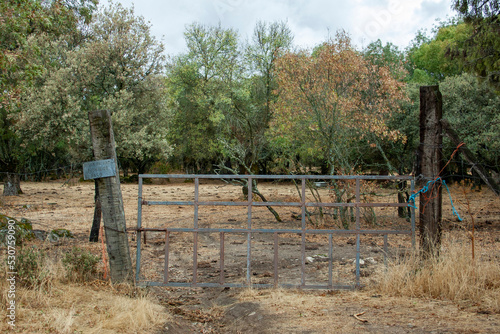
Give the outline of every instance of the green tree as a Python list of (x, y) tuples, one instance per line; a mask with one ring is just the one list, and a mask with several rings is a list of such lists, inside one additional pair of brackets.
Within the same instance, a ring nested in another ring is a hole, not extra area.
[(273, 117), (271, 106), (276, 100), (278, 87), (275, 76), (275, 65), (277, 57), (291, 49), (293, 38), (291, 31), (284, 22), (275, 22), (271, 23), (257, 22), (251, 41), (245, 47), (244, 55), (245, 65), (238, 80), (234, 83), (231, 96), (233, 105), (228, 116), (229, 134), (231, 141), (224, 144), (226, 156), (240, 165), (241, 172), (259, 173), (267, 171), (267, 163), (272, 157), (272, 150), (266, 133), (269, 128), (269, 124)]
[(88, 112), (97, 109), (110, 109), (113, 114), (118, 159), (122, 164), (131, 163), (140, 173), (144, 172), (150, 164), (167, 155), (169, 151), (165, 130), (167, 117), (164, 83), (162, 76), (164, 65), (163, 46), (151, 36), (149, 26), (142, 17), (136, 17), (131, 9), (125, 9), (118, 3), (100, 11), (90, 26), (90, 38), (77, 49), (66, 50), (63, 45), (58, 44), (59, 58), (63, 60), (60, 67), (48, 72), (42, 85), (28, 93), (23, 105), (23, 111), (19, 114), (18, 125), (27, 145), (36, 141), (40, 148), (50, 151), (62, 143), (76, 162), (90, 158), (91, 154), (89, 137)]
[(276, 98), (277, 83), (275, 77), (275, 64), (276, 60), (281, 54), (290, 50), (293, 42), (293, 36), (291, 31), (285, 22), (279, 22), (267, 23), (259, 20), (255, 27), (251, 42), (246, 46), (245, 55), (248, 65), (248, 72), (252, 78), (252, 93), (256, 105), (261, 111), (264, 124), (269, 122), (272, 118), (271, 105)]
[(470, 34), (467, 39), (449, 48), (449, 54), (451, 58), (460, 60), (465, 69), (477, 75), (484, 80), (488, 81), (497, 91), (500, 91), (500, 4), (498, 0), (453, 0), (453, 8), (459, 13), (469, 27)]
[(462, 71), (462, 66), (456, 61), (449, 58), (448, 56), (450, 48), (463, 42), (470, 35), (470, 27), (463, 23), (457, 23), (452, 21), (443, 23), (436, 30), (435, 36), (426, 40), (422, 40), (421, 44), (410, 49), (408, 53), (408, 60), (413, 67), (411, 81), (423, 84), (436, 84), (448, 77), (460, 74)]
[(89, 22), (96, 5), (97, 0), (84, 0), (79, 2), (65, 1), (37, 1), (23, 0), (17, 1), (8, 0), (0, 2), (0, 69), (1, 73), (0, 82), (0, 160), (1, 170), (6, 173), (6, 181), (4, 185), (4, 195), (15, 195), (21, 191), (18, 174), (19, 168), (25, 148), (21, 144), (19, 136), (16, 130), (17, 116), (21, 109), (21, 103), (27, 91), (40, 83), (39, 80), (52, 65), (57, 64), (58, 59), (51, 58), (49, 53), (40, 46), (39, 39), (63, 39), (68, 47), (74, 47), (80, 43), (85, 35), (81, 29)]
[(378, 40), (371, 43), (363, 50), (363, 56), (373, 64), (373, 65), (381, 67), (388, 67), (391, 71), (392, 75), (399, 80), (405, 78), (408, 74), (404, 66), (405, 60), (405, 56), (404, 52), (400, 51), (398, 47), (391, 43), (386, 43), (384, 46), (379, 38)]
[(169, 136), (171, 142), (174, 146), (173, 158), (182, 164), (185, 169), (198, 172), (207, 170), (222, 157), (221, 141), (227, 138), (226, 115), (233, 106), (231, 98), (231, 89), (238, 75), (239, 68), (238, 64), (237, 33), (231, 29), (225, 29), (220, 26), (207, 26), (195, 23), (188, 27), (185, 33), (186, 42), (189, 50), (187, 54), (176, 57), (170, 64), (167, 72), (170, 101), (170, 106), (173, 114), (171, 118)]
[[(443, 95), (443, 107), (444, 113), (443, 118), (447, 119), (451, 126), (479, 161), (474, 162), (480, 164), (485, 168), (500, 175), (500, 158), (498, 154), (500, 150), (500, 108), (500, 98), (486, 82), (480, 82), (471, 74), (465, 73), (459, 76), (446, 78), (440, 85), (440, 89)], [(449, 174), (467, 175), (466, 168), (467, 164), (459, 156), (449, 167)], [(456, 146), (451, 143), (446, 142), (446, 156), (450, 156)]]

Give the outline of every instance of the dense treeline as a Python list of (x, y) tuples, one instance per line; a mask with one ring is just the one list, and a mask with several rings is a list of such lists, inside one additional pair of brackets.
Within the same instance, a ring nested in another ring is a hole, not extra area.
[[(452, 1), (460, 18), (441, 23), (430, 36), (420, 32), (404, 51), (378, 40), (359, 51), (346, 33), (341, 31), (312, 50), (300, 49), (293, 44), (293, 35), (285, 22), (258, 22), (250, 39), (245, 43), (235, 30), (195, 23), (185, 29), (186, 52), (166, 59), (164, 46), (151, 35), (150, 26), (132, 11), (117, 4), (101, 9), (95, 0), (72, 1), (68, 0), (5, 0), (0, 5), (0, 163), (2, 175), (14, 193), (19, 192), (19, 174), (92, 160), (87, 114), (92, 109), (110, 109), (113, 118), (119, 163), (124, 172), (162, 172), (176, 170), (193, 173), (302, 173), (315, 172), (325, 174), (379, 173), (407, 174), (413, 171), (418, 140), (418, 86), (439, 84), (444, 98), (444, 116), (484, 167), (500, 174), (500, 97), (498, 93), (500, 35), (498, 1)], [(468, 176), (470, 165), (458, 157), (447, 168), (447, 175)], [(445, 140), (444, 156), (449, 158), (455, 146)]]

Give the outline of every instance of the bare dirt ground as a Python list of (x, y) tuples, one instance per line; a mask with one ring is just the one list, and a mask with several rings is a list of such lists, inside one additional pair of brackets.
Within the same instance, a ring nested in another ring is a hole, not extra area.
[[(276, 289), (221, 288), (147, 288), (150, 295), (172, 315), (163, 325), (147, 332), (154, 333), (500, 333), (500, 315), (475, 303), (381, 295), (374, 287), (384, 268), (383, 236), (361, 236), (361, 259), (373, 258), (362, 269), (361, 283), (367, 287), (356, 291), (307, 291)], [(33, 223), (33, 229), (48, 232), (57, 228), (67, 229), (75, 235), (75, 239), (62, 239), (55, 243), (39, 240), (32, 242), (35, 247), (64, 249), (83, 245), (98, 254), (102, 251), (100, 244), (89, 245), (88, 240), (93, 214), (94, 185), (88, 182), (74, 182), (66, 183), (53, 181), (42, 183), (22, 183), (23, 195), (0, 198), (0, 213), (19, 219), (25, 217)], [(448, 195), (443, 193), (443, 211), (445, 227), (445, 238), (462, 237), (466, 240), (474, 219), (476, 251), (479, 257), (496, 262), (500, 260), (500, 200), (487, 189), (477, 193), (458, 185), (451, 188), (452, 197), (458, 212), (465, 221), (460, 222), (453, 216)], [(192, 233), (172, 233), (169, 278), (175, 282), (189, 282), (192, 278), (193, 253)], [(143, 206), (143, 227), (193, 227), (193, 207), (177, 205), (173, 206)], [(279, 283), (300, 284), (300, 236), (293, 234), (279, 234)], [(247, 207), (223, 207), (207, 206), (200, 208), (198, 223), (200, 227), (221, 228), (247, 228)], [(354, 272), (355, 244), (353, 235), (334, 236), (333, 277), (335, 283), (354, 284)], [(273, 240), (261, 233), (252, 238), (252, 283), (273, 283)], [(225, 241), (225, 278), (227, 282), (244, 283), (246, 278), (246, 235), (232, 234)], [(219, 234), (207, 234), (199, 236), (198, 282), (219, 282)], [(141, 268), (142, 279), (161, 281), (163, 276), (164, 252), (163, 235), (149, 233), (143, 249)], [(324, 283), (328, 276), (328, 263), (321, 260), (328, 251), (327, 239), (319, 234), (307, 237), (306, 256), (315, 259), (306, 266), (306, 283)], [(144, 199), (186, 201), (194, 198), (194, 185), (190, 182), (171, 182), (144, 185)], [(252, 211), (252, 228), (300, 228), (300, 220), (295, 219), (301, 208), (275, 208), (284, 221), (276, 223), (269, 211), (264, 207)], [(200, 201), (245, 201), (240, 187), (217, 182), (202, 182), (200, 189)], [(368, 229), (410, 229), (409, 223), (404, 219), (398, 218), (396, 209), (383, 208), (375, 210), (376, 221), (366, 213), (360, 227)], [(258, 187), (270, 201), (301, 201), (293, 184), (264, 183)], [(138, 207), (138, 185), (121, 184), (128, 228), (136, 228)], [(387, 260), (395, 259), (411, 247), (411, 237), (401, 236), (389, 236), (389, 252)], [(394, 202), (394, 193), (378, 185), (369, 184), (364, 191), (367, 200), (379, 202)], [(314, 217), (308, 228), (325, 228), (325, 222)], [(130, 232), (131, 254), (135, 261), (136, 234)], [(322, 189), (319, 194), (325, 202), (329, 200), (328, 190)], [(18, 332), (27, 332), (20, 325)], [(327, 219), (326, 223), (336, 225)]]

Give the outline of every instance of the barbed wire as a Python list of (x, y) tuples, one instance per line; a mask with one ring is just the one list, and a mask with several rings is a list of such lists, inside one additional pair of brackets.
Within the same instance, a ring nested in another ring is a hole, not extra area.
[(2, 182), (4, 178), (7, 174), (14, 175), (18, 176), (21, 181), (42, 181), (48, 177), (55, 174), (59, 178), (61, 177), (68, 180), (65, 181), (67, 182), (77, 175), (83, 174), (83, 165), (84, 164), (80, 163), (64, 166), (52, 168), (47, 168), (36, 171), (14, 172), (0, 172), (0, 182)]
[[(476, 165), (480, 165), (489, 170), (500, 170), (500, 163), (497, 165), (493, 165), (486, 163), (479, 162), (471, 163), (466, 160), (452, 156), (448, 161), (442, 172), (443, 172), (442, 178), (448, 179), (451, 178), (461, 178), (471, 180), (482, 180), (473, 170)], [(27, 179), (36, 175), (44, 175), (60, 171), (73, 174), (77, 174), (83, 173), (83, 163), (76, 163), (72, 164), (50, 168), (45, 168), (34, 171), (12, 172), (0, 171), (0, 179), (5, 175), (9, 174), (12, 175), (16, 175)], [(456, 168), (446, 169), (449, 165), (454, 166), (460, 165), (462, 170), (467, 170), (467, 173), (457, 173)], [(373, 164), (369, 166), (375, 167), (380, 164)]]
[(84, 172), (83, 171), (83, 163), (76, 163), (76, 164), (64, 166), (48, 169), (44, 169), (32, 172), (0, 172), (0, 174), (6, 174), (24, 176), (40, 174), (56, 171), (60, 170), (64, 170), (70, 168), (73, 170), (80, 171)]

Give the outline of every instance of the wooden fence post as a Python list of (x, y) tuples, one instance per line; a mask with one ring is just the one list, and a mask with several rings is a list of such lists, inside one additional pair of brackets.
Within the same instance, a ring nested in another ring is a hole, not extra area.
[(95, 160), (113, 159), (115, 163), (115, 170), (117, 171), (114, 176), (101, 178), (97, 179), (101, 204), (103, 221), (110, 267), (111, 278), (113, 282), (133, 281), (133, 273), (126, 229), (126, 225), (117, 161), (114, 137), (111, 120), (110, 112), (106, 110), (97, 110), (89, 112), (89, 116), (94, 154)]
[(420, 187), (429, 186), (428, 192), (422, 192), (420, 197), (419, 214), (419, 221), (420, 243), (422, 253), (425, 257), (434, 254), (438, 254), (441, 242), (442, 226), (442, 190), (440, 181), (427, 183), (437, 179), (442, 168), (442, 127), (440, 121), (442, 117), (442, 97), (438, 86), (424, 86), (420, 88), (420, 143), (418, 151), (417, 178), (420, 176)]

